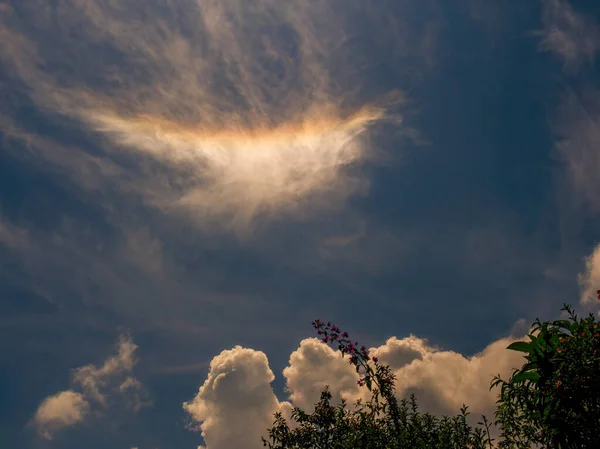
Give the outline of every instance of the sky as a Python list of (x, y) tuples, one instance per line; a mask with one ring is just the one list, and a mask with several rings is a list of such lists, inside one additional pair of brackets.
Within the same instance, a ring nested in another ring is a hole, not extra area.
[(423, 411), (454, 415), (465, 402), (476, 422), (482, 413), (491, 419), (497, 392), (488, 389), (492, 377), (522, 366), (522, 357), (504, 348), (525, 335), (534, 319), (556, 319), (564, 302), (583, 315), (600, 311), (594, 292), (600, 285), (600, 81), (600, 5), (595, 1), (538, 0), (527, 2), (415, 0), (167, 0), (0, 0), (0, 443), (11, 448), (259, 449), (277, 410), (289, 418), (293, 405), (309, 410), (327, 383), (336, 401), (365, 397), (348, 362), (315, 338), (312, 320), (332, 321), (394, 370), (399, 398), (414, 392)]

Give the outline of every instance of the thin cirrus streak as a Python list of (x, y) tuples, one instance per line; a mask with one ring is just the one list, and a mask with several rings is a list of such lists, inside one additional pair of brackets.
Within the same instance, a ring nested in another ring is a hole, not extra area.
[[(389, 118), (388, 109), (399, 102), (399, 95), (389, 95), (368, 105), (358, 99), (356, 80), (344, 74), (352, 72), (353, 50), (345, 45), (348, 33), (338, 11), (326, 1), (220, 0), (147, 2), (140, 4), (118, 0), (63, 0), (50, 6), (43, 0), (34, 0), (0, 15), (1, 57), (30, 89), (32, 98), (41, 109), (73, 118), (86, 126), (92, 136), (99, 131), (106, 158), (122, 150), (143, 158), (151, 158), (167, 167), (167, 179), (156, 182), (146, 200), (165, 210), (186, 210), (202, 221), (216, 220), (238, 231), (251, 228), (257, 217), (304, 211), (314, 205), (335, 206), (364, 186), (364, 178), (345, 169), (374, 155), (368, 136), (373, 124)], [(140, 164), (140, 194), (153, 181), (151, 172), (144, 173), (144, 164)]]

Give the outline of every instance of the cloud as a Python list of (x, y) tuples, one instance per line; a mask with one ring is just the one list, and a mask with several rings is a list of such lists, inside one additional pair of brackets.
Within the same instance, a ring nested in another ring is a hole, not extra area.
[[(411, 335), (404, 338), (391, 337), (382, 346), (370, 348), (370, 354), (379, 358), (382, 363), (389, 365), (397, 377), (396, 390), (399, 397), (407, 397), (412, 391), (416, 393), (423, 410), (440, 415), (457, 413), (462, 404), (466, 403), (475, 417), (485, 413), (489, 418), (495, 409), (496, 392), (488, 390), (493, 376), (499, 373), (510, 374), (511, 369), (523, 365), (522, 355), (504, 349), (515, 339), (509, 338), (501, 339), (487, 346), (483, 351), (470, 357), (451, 351), (447, 351), (428, 345), (426, 340)], [(290, 357), (289, 365), (283, 371), (291, 403), (307, 409), (316, 403), (325, 384), (330, 384), (334, 402), (344, 398), (351, 402), (361, 397), (365, 399), (365, 389), (359, 389), (356, 383), (358, 379), (354, 368), (349, 363), (347, 358), (342, 359), (339, 354), (316, 339), (306, 339), (301, 342), (300, 346)]]
[(579, 281), (581, 293), (581, 297), (580, 302), (583, 304), (588, 304), (595, 303), (597, 300), (596, 290), (600, 289), (600, 244), (598, 244), (590, 255), (585, 260), (585, 271), (579, 275)]
[[(0, 19), (0, 58), (32, 95), (29, 99), (48, 114), (59, 114), (74, 121), (69, 133), (84, 125), (89, 139), (102, 149), (92, 157), (90, 150), (72, 149), (74, 160), (62, 152), (48, 149), (39, 152), (51, 160), (60, 159), (60, 165), (87, 164), (95, 157), (100, 165), (114, 165), (117, 172), (124, 157), (135, 161), (137, 172), (118, 180), (117, 188), (140, 196), (147, 203), (168, 213), (185, 213), (204, 226), (212, 221), (243, 234), (258, 219), (289, 213), (302, 215), (312, 208), (334, 208), (352, 194), (364, 190), (365, 180), (354, 168), (378, 154), (368, 137), (373, 124), (389, 119), (388, 109), (402, 101), (398, 94), (382, 94), (366, 100), (359, 95), (361, 79), (354, 76), (353, 64), (359, 60), (360, 48), (349, 47), (345, 20), (327, 1), (282, 3), (265, 0), (249, 3), (243, 0), (162, 2), (160, 7), (152, 1), (139, 8), (121, 0), (108, 5), (99, 1), (68, 0), (47, 8), (43, 0), (34, 0), (20, 13), (9, 10)], [(34, 141), (41, 137), (7, 117), (16, 115), (10, 109), (3, 114), (5, 132)], [(376, 30), (376, 18), (362, 13), (369, 26)], [(353, 3), (346, 6), (347, 15), (359, 13)]]
[(286, 380), (286, 388), (289, 393), (290, 401), (296, 406), (306, 409), (311, 409), (319, 399), (324, 386), (329, 384), (332, 400), (338, 403), (343, 398), (351, 402), (360, 396), (355, 368), (349, 364), (348, 358), (343, 358), (336, 352), (316, 338), (302, 340), (298, 349), (291, 354), (288, 367), (284, 369), (283, 374)]
[(32, 421), (41, 436), (47, 439), (51, 439), (54, 433), (63, 428), (72, 426), (84, 420), (89, 411), (90, 406), (89, 402), (85, 400), (82, 394), (69, 390), (60, 392), (55, 395), (46, 398), (40, 405)]
[[(279, 402), (269, 384), (275, 379), (264, 353), (240, 347), (224, 351), (211, 362), (208, 377), (193, 401), (184, 403), (183, 407), (199, 425), (207, 449), (260, 448), (260, 436), (268, 437), (266, 429), (272, 427), (273, 413), (280, 410), (289, 423), (293, 405), (311, 412), (325, 385), (329, 385), (333, 403), (338, 405), (343, 397), (352, 406), (357, 399), (369, 399), (368, 390), (357, 386), (358, 377), (353, 366), (337, 352), (315, 338), (303, 339), (299, 346), (290, 356), (288, 366), (283, 370), (289, 401)], [(389, 338), (384, 345), (370, 349), (371, 355), (379, 357), (382, 363), (389, 365), (397, 377), (396, 388), (399, 399), (415, 392), (422, 411), (437, 414), (457, 414), (463, 403), (469, 404), (473, 425), (482, 413), (492, 419), (498, 392), (489, 390), (490, 381), (497, 373), (507, 378), (514, 368), (520, 367), (524, 362), (522, 355), (505, 349), (515, 338), (502, 338), (489, 345), (481, 352), (470, 357), (430, 346), (427, 341), (412, 335), (401, 339), (394, 337)]]
[(576, 92), (572, 90), (568, 91), (558, 112), (554, 127), (559, 138), (556, 144), (556, 150), (559, 157), (564, 162), (567, 187), (574, 205), (582, 208), (593, 215), (600, 213), (600, 197), (598, 193), (600, 189), (600, 154), (598, 150), (600, 143), (600, 92), (593, 87)]
[(192, 401), (184, 403), (183, 407), (199, 425), (207, 449), (221, 449), (262, 447), (260, 439), (273, 422), (273, 415), (281, 407), (270, 385), (275, 378), (269, 367), (266, 355), (262, 352), (237, 346), (230, 350), (226, 350), (211, 360), (208, 377)]
[(31, 423), (35, 426), (40, 436), (50, 440), (58, 430), (72, 426), (81, 422), (89, 416), (101, 416), (102, 411), (114, 406), (120, 406), (137, 412), (142, 407), (149, 404), (145, 399), (145, 394), (142, 384), (130, 374), (136, 363), (134, 353), (137, 347), (128, 336), (121, 336), (118, 341), (116, 355), (108, 357), (100, 368), (91, 364), (75, 369), (73, 375), (73, 389), (60, 392), (43, 400), (38, 408)]
[(597, 193), (600, 188), (600, 159), (597, 149), (600, 144), (600, 99), (599, 86), (593, 80), (597, 79), (593, 63), (597, 52), (600, 51), (600, 26), (594, 14), (587, 14), (574, 8), (565, 0), (542, 0), (542, 16), (543, 30), (536, 33), (540, 38), (540, 49), (552, 53), (564, 63), (564, 67), (570, 76), (562, 79), (567, 86), (551, 124), (552, 130), (557, 137), (556, 150), (559, 159), (564, 163), (565, 173), (563, 188), (568, 197), (568, 206), (582, 209), (593, 214), (600, 212), (600, 203)]
[[(489, 418), (493, 417), (498, 391), (489, 391), (490, 381), (494, 375), (499, 374), (506, 378), (513, 368), (520, 367), (524, 362), (522, 355), (505, 349), (515, 339), (509, 338), (500, 339), (490, 344), (481, 352), (470, 357), (451, 351), (445, 351), (428, 347), (425, 341), (412, 336), (405, 340), (389, 339), (384, 346), (374, 350), (373, 355), (380, 357), (383, 363), (401, 363), (400, 367), (394, 370), (397, 377), (397, 392), (399, 396), (407, 396), (412, 392), (416, 393), (421, 409), (436, 414), (455, 414), (463, 404), (467, 404), (476, 421), (480, 415), (484, 414)], [(408, 363), (411, 354), (415, 354), (414, 359)]]
[(141, 383), (129, 375), (136, 363), (134, 353), (137, 347), (128, 336), (121, 336), (118, 343), (118, 351), (117, 355), (107, 358), (101, 368), (91, 364), (75, 369), (73, 377), (73, 381), (82, 388), (86, 396), (92, 399), (105, 408), (108, 404), (107, 393), (112, 393), (116, 392), (132, 394), (133, 408), (137, 411), (141, 405), (141, 401), (138, 393), (141, 389)]
[(16, 251), (24, 250), (30, 246), (30, 238), (27, 230), (14, 225), (6, 220), (3, 219), (0, 213), (0, 245), (4, 246), (11, 250), (18, 250)]
[(585, 62), (593, 62), (596, 53), (600, 48), (600, 26), (590, 17), (579, 13), (565, 0), (543, 0), (543, 9), (542, 20), (544, 28), (540, 35), (542, 39), (540, 43), (540, 49), (552, 52), (562, 60), (567, 69), (577, 69)]
[[(260, 322), (246, 323), (247, 312), (275, 316), (288, 305), (280, 297), (289, 293), (287, 275), (295, 258), (302, 269), (325, 256), (340, 261), (348, 251), (339, 239), (329, 240), (323, 257), (315, 248), (320, 237), (338, 236), (338, 222), (350, 227), (358, 218), (338, 216), (347, 196), (366, 191), (369, 182), (361, 166), (380, 157), (376, 142), (380, 122), (395, 118), (387, 114), (402, 99), (385, 95), (391, 83), (372, 85), (367, 69), (422, 51), (421, 33), (396, 2), (389, 0), (390, 8), (365, 6), (363, 1), (349, 0), (339, 10), (324, 0), (307, 2), (153, 0), (134, 6), (125, 1), (69, 0), (51, 3), (35, 0), (8, 9), (0, 18), (0, 64), (9, 88), (1, 91), (0, 124), (6, 158), (20, 169), (37, 171), (52, 188), (23, 187), (36, 193), (22, 197), (21, 216), (10, 216), (29, 238), (30, 247), (10, 247), (11, 271), (1, 276), (72, 313), (75, 300), (155, 328), (217, 333), (217, 319), (200, 325), (200, 317), (223, 316), (257, 329), (264, 327)], [(243, 258), (259, 270), (279, 270), (272, 283), (236, 268)], [(268, 221), (268, 230), (241, 246), (230, 237), (232, 228), (239, 236)], [(292, 222), (311, 218), (299, 239)], [(380, 264), (387, 260), (388, 245), (381, 241)], [(368, 242), (351, 252), (363, 260)], [(271, 79), (278, 66), (282, 67), (283, 79)], [(307, 279), (315, 273), (312, 265), (301, 275)], [(415, 71), (415, 55), (411, 55), (410, 72)], [(296, 248), (287, 250), (291, 234)]]

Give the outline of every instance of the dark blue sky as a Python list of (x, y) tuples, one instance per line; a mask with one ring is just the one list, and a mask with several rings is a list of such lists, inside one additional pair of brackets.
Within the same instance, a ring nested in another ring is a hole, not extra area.
[[(555, 318), (563, 302), (579, 304), (580, 292), (577, 277), (600, 238), (598, 221), (600, 85), (595, 57), (600, 48), (599, 7), (594, 1), (547, 0), (530, 2), (438, 1), (382, 1), (367, 8), (359, 1), (329, 2), (350, 37), (338, 52), (331, 51), (333, 76), (339, 76), (341, 89), (356, 82), (358, 103), (395, 89), (404, 93), (405, 101), (393, 110), (403, 116), (403, 125), (375, 124), (371, 139), (387, 155), (382, 160), (355, 164), (369, 186), (365, 193), (351, 195), (340, 209), (260, 219), (250, 235), (241, 239), (225, 230), (207, 229), (185, 215), (157, 211), (132, 186), (164, 178), (169, 168), (131, 155), (116, 145), (106, 153), (106, 139), (57, 109), (41, 104), (17, 63), (28, 54), (13, 55), (7, 33), (23, 33), (36, 44), (50, 72), (70, 58), (109, 58), (119, 67), (118, 55), (78, 35), (78, 28), (36, 7), (9, 0), (0, 4), (0, 57), (0, 93), (0, 447), (15, 448), (195, 448), (201, 441), (200, 435), (185, 428), (188, 418), (180, 404), (191, 399), (205, 379), (211, 358), (236, 345), (266, 352), (275, 377), (274, 388), (279, 398), (285, 398), (281, 373), (301, 339), (312, 336), (311, 321), (316, 318), (334, 321), (368, 345), (382, 345), (387, 337), (414, 335), (468, 356), (509, 333), (517, 321)], [(92, 363), (100, 366), (125, 330), (139, 346), (136, 374), (154, 404), (134, 415), (116, 412), (65, 430), (50, 442), (38, 437), (30, 422), (43, 398), (69, 388), (72, 369)], [(65, 75), (63, 89), (75, 86), (70, 76), (91, 91), (102, 88), (91, 69)], [(153, 76), (126, 60), (130, 78)], [(64, 31), (60, 39), (43, 28), (44, 19)], [(170, 18), (170, 8), (153, 10)], [(107, 160), (120, 172), (107, 172)]]

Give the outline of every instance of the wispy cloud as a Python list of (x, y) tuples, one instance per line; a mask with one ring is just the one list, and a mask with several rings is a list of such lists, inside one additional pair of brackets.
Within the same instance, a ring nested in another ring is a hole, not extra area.
[(44, 399), (38, 408), (31, 422), (41, 436), (46, 439), (52, 439), (56, 432), (64, 428), (70, 427), (82, 422), (87, 418), (98, 417), (103, 411), (107, 411), (112, 407), (122, 407), (137, 412), (141, 407), (149, 405), (143, 386), (132, 374), (136, 361), (134, 354), (137, 347), (128, 336), (121, 336), (118, 342), (116, 355), (108, 357), (100, 367), (91, 364), (75, 369), (73, 375), (73, 389), (60, 392)]
[[(565, 75), (561, 79), (564, 86), (562, 97), (551, 121), (551, 128), (556, 138), (555, 147), (555, 154), (562, 165), (559, 178), (559, 205), (562, 209), (563, 234), (573, 233), (571, 229), (575, 229), (578, 239), (582, 223), (589, 218), (596, 220), (600, 213), (600, 151), (600, 86), (594, 62), (600, 49), (600, 23), (595, 15), (586, 13), (582, 4), (579, 10), (566, 0), (543, 0), (542, 5), (542, 21), (545, 28), (538, 34), (541, 38), (540, 47), (543, 51), (550, 52), (564, 64)], [(589, 307), (592, 303), (593, 292), (598, 288), (597, 259), (596, 249), (586, 260), (584, 272), (579, 275), (579, 282), (581, 290), (581, 304)], [(567, 244), (573, 247), (573, 239)]]
[(20, 251), (25, 250), (30, 244), (29, 232), (25, 229), (14, 225), (7, 220), (4, 219), (0, 213), (0, 245), (8, 248), (12, 250)]
[(555, 128), (558, 138), (556, 145), (557, 153), (564, 164), (567, 184), (572, 199), (575, 205), (582, 207), (587, 212), (595, 215), (600, 212), (600, 198), (598, 194), (600, 190), (600, 154), (598, 150), (600, 146), (600, 94), (596, 88), (587, 88), (578, 93), (571, 89), (565, 94), (563, 102), (556, 117)]
[(571, 70), (577, 70), (584, 63), (593, 62), (595, 55), (600, 49), (600, 25), (591, 17), (577, 12), (567, 0), (542, 0), (543, 14), (542, 18), (544, 29), (539, 33), (541, 37), (540, 48), (552, 52), (563, 61), (566, 69)]
[[(263, 0), (249, 4), (243, 1), (166, 2), (169, 14), (154, 14), (156, 6), (151, 1), (141, 8), (117, 1), (111, 8), (99, 1), (70, 0), (45, 9), (42, 1), (35, 1), (22, 10), (5, 12), (0, 23), (0, 57), (32, 94), (31, 99), (48, 114), (61, 114), (87, 127), (89, 138), (99, 139), (103, 154), (92, 156), (80, 149), (70, 149), (73, 156), (47, 146), (37, 153), (64, 166), (81, 164), (114, 165), (122, 153), (137, 160), (137, 174), (118, 181), (117, 187), (139, 196), (162, 211), (190, 213), (203, 226), (213, 223), (245, 234), (257, 219), (288, 213), (301, 215), (311, 208), (334, 207), (365, 186), (365, 179), (351, 168), (378, 155), (367, 136), (374, 123), (390, 118), (387, 110), (402, 100), (396, 93), (364, 101), (356, 92), (360, 89), (347, 79), (353, 57), (352, 49), (343, 47), (348, 31), (328, 2), (290, 2), (284, 4)], [(2, 122), (5, 133), (21, 136), (29, 143), (41, 139), (6, 118)], [(103, 47), (112, 59), (93, 57), (83, 42)], [(79, 23), (84, 24), (77, 39), (68, 38), (71, 29)]]

